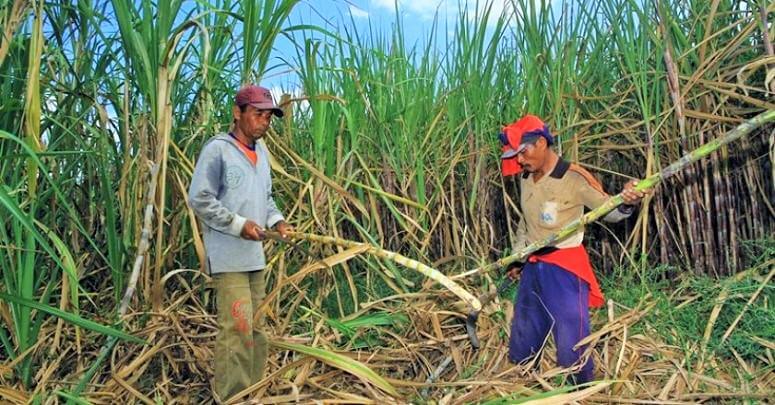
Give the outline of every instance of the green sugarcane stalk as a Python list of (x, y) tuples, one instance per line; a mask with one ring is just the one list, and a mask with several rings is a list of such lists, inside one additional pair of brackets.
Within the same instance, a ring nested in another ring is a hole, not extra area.
[[(720, 138), (715, 139), (688, 153), (659, 172), (639, 181), (634, 188), (635, 191), (645, 191), (654, 187), (662, 181), (674, 175), (689, 165), (709, 155), (721, 147), (741, 138), (760, 126), (775, 120), (775, 110), (769, 110), (743, 123)], [(573, 234), (580, 228), (604, 216), (624, 202), (623, 197), (621, 193), (610, 198), (600, 206), (568, 224), (555, 233), (543, 239), (534, 242), (517, 252), (488, 265), (459, 274), (450, 278), (454, 280), (504, 267), (516, 262), (524, 262), (531, 254), (544, 247), (555, 243)]]
[[(291, 239), (301, 239), (321, 244), (336, 245), (349, 248), (367, 246), (366, 252), (381, 258), (393, 261), (403, 266), (416, 271), (441, 284), (464, 301), (472, 308), (476, 310), (481, 310), (481, 304), (478, 299), (448, 277), (437, 270), (422, 263), (404, 256), (395, 252), (389, 251), (373, 245), (327, 236), (297, 232), (288, 232), (287, 236)], [(279, 233), (272, 231), (264, 231), (267, 237), (274, 239), (281, 238)]]

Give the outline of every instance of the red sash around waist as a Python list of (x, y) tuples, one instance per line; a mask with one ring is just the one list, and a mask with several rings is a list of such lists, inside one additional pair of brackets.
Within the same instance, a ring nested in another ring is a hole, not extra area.
[(529, 257), (528, 261), (532, 263), (539, 261), (556, 265), (586, 281), (589, 285), (589, 303), (590, 307), (601, 307), (604, 303), (604, 297), (595, 276), (586, 251), (583, 244), (575, 247), (558, 249), (548, 253), (538, 256), (534, 255)]

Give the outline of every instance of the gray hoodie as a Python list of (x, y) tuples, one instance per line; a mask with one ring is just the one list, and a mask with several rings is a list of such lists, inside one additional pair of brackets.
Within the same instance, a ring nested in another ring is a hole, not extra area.
[(266, 264), (262, 243), (241, 238), (240, 234), (243, 226), (248, 218), (264, 229), (271, 227), (284, 218), (276, 206), (271, 194), (272, 186), (268, 152), (262, 142), (256, 142), (257, 161), (255, 167), (233, 139), (228, 134), (219, 134), (211, 139), (205, 144), (197, 161), (189, 190), (189, 204), (199, 219), (204, 223), (203, 235), (208, 267), (211, 273), (237, 272), (259, 270), (265, 268)]

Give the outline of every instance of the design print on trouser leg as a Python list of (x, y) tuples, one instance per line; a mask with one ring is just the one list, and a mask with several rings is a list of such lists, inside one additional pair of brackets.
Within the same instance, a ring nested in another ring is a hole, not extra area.
[(231, 310), (231, 315), (234, 321), (234, 329), (238, 334), (243, 335), (243, 342), (246, 347), (252, 347), (254, 343), (252, 339), (247, 339), (251, 333), (249, 313), (251, 313), (250, 308), (250, 303), (239, 299), (237, 299), (232, 303)]

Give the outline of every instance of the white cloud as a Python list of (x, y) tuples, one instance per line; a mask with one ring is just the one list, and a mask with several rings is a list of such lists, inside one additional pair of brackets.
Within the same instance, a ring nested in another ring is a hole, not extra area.
[[(455, 18), (460, 10), (460, 0), (398, 0), (398, 8), (404, 13), (408, 13), (416, 15), (424, 19), (431, 20), (438, 11), (440, 17)], [(501, 14), (505, 10), (510, 12), (513, 8), (511, 0), (493, 0), (490, 16), (490, 21), (495, 21)], [(372, 7), (395, 11), (396, 0), (371, 0)], [(477, 0), (469, 0), (465, 2), (468, 11), (472, 14), (477, 6)], [(487, 1), (480, 0), (478, 6), (480, 12), (483, 12), (487, 5)]]
[[(424, 19), (432, 19), (438, 10), (440, 14), (444, 14), (447, 10), (448, 3), (453, 5), (453, 2), (448, 0), (397, 0), (398, 6), (400, 11), (417, 15)], [(381, 8), (393, 11), (395, 10), (396, 0), (371, 0), (372, 5), (377, 8)]]
[(369, 13), (364, 10), (353, 5), (349, 5), (349, 9), (352, 16), (356, 18), (367, 18), (369, 17)]

